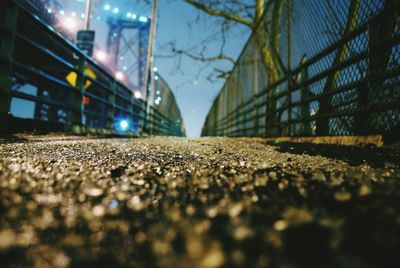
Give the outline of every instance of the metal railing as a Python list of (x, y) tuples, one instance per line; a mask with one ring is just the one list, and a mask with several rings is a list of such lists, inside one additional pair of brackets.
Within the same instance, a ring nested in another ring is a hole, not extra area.
[(343, 1), (321, 0), (300, 1), (284, 0), (276, 0), (271, 2), (270, 6), (246, 45), (230, 76), (212, 105), (202, 130), (202, 136), (331, 136), (400, 133), (400, 23), (399, 2), (390, 0), (373, 0), (369, 1), (355, 0)]
[[(185, 135), (180, 113), (176, 114), (162, 113), (157, 108), (150, 105), (151, 116), (146, 116), (146, 102), (139, 98), (135, 98), (133, 92), (123, 84), (118, 81), (107, 71), (102, 68), (70, 42), (27, 10), (10, 0), (0, 2), (0, 102), (1, 128), (6, 130), (19, 129), (13, 124), (23, 124), (27, 120), (11, 120), (25, 117), (37, 122), (53, 124), (78, 132), (101, 133), (121, 133), (139, 135), (146, 133), (157, 135), (172, 135), (181, 136)], [(169, 88), (165, 86), (163, 94), (172, 94)], [(151, 124), (145, 121), (151, 119)]]

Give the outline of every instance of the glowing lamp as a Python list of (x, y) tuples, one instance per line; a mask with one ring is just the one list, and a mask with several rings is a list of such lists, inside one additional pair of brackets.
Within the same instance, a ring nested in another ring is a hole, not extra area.
[(119, 126), (122, 131), (126, 131), (128, 129), (129, 125), (128, 121), (126, 120), (122, 120), (119, 122)]
[(69, 17), (63, 20), (63, 25), (66, 29), (70, 30), (74, 30), (75, 29), (77, 25), (75, 20), (73, 18)]
[(115, 73), (116, 79), (121, 80), (125, 79), (124, 78), (124, 74), (120, 71), (118, 71)]
[(95, 53), (95, 58), (100, 61), (103, 62), (105, 62), (107, 59), (107, 55), (104, 51), (100, 50)]

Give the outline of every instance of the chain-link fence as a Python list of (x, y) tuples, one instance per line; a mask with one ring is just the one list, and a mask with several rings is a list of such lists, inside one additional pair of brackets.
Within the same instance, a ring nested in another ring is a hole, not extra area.
[[(176, 136), (185, 136), (185, 129), (182, 118), (180, 110), (176, 102), (175, 96), (167, 83), (160, 75), (161, 74), (156, 73), (154, 79), (153, 97), (152, 106), (160, 113), (154, 113), (152, 108), (150, 115), (150, 124), (154, 125), (157, 120), (162, 124), (168, 118), (170, 122), (169, 124), (171, 129), (168, 130), (168, 133), (172, 133)], [(154, 131), (150, 134), (163, 134), (158, 132), (154, 126), (153, 127)]]
[(257, 28), (253, 33), (245, 47), (230, 76), (211, 107), (202, 130), (202, 135), (251, 136), (293, 136), (362, 135), (400, 132), (400, 27), (399, 2), (394, 0), (350, 0), (346, 1), (326, 0), (275, 0), (270, 4)]

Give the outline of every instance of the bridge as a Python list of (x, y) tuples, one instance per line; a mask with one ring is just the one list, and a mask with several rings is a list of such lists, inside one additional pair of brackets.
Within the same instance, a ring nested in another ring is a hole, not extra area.
[[(158, 72), (152, 82), (156, 90), (148, 101), (135, 95), (135, 91), (61, 35), (44, 21), (12, 0), (0, 2), (0, 260), (3, 267), (172, 267), (392, 267), (398, 260), (400, 224), (400, 9), (398, 1), (382, 0), (320, 1), (273, 1), (250, 38), (206, 117), (201, 138), (186, 139), (182, 116), (171, 89)], [(18, 112), (23, 108), (32, 112), (28, 118)]]

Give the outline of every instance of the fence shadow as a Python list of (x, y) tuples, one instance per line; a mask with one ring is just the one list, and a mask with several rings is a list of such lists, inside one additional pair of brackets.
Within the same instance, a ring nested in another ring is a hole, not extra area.
[(287, 142), (279, 143), (267, 142), (267, 144), (276, 147), (276, 150), (280, 152), (285, 152), (295, 154), (304, 154), (312, 156), (321, 156), (346, 162), (351, 165), (359, 165), (365, 163), (375, 167), (382, 167), (388, 165), (398, 165), (400, 162), (400, 144), (393, 144), (379, 148), (372, 146), (354, 146), (340, 145), (324, 144), (302, 143), (295, 143)]
[(7, 134), (0, 134), (0, 144), (20, 143), (21, 143), (30, 141), (28, 139), (16, 136), (17, 135)]

